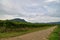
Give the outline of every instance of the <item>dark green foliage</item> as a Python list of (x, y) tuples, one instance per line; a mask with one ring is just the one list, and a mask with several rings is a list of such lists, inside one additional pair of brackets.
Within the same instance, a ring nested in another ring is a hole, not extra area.
[(28, 30), (28, 29), (33, 28), (41, 27), (48, 26), (53, 26), (55, 24), (46, 24), (34, 23), (22, 22), (17, 22), (13, 21), (5, 20), (4, 21), (0, 20), (0, 32), (4, 32), (17, 31)]

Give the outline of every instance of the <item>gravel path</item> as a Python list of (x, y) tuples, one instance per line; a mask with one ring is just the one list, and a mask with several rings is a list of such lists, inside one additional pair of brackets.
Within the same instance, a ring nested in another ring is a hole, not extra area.
[(57, 27), (55, 26), (56, 27), (51, 27), (51, 28), (39, 31), (27, 34), (21, 36), (15, 37), (4, 39), (0, 39), (1, 40), (48, 40), (48, 36), (52, 33), (50, 32), (54, 32), (52, 31)]

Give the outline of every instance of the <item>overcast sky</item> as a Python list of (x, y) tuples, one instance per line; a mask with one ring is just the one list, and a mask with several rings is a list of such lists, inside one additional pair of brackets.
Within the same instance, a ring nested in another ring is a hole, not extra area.
[(60, 21), (60, 0), (0, 0), (0, 19), (7, 19), (18, 18), (22, 18), (30, 22), (53, 22)]

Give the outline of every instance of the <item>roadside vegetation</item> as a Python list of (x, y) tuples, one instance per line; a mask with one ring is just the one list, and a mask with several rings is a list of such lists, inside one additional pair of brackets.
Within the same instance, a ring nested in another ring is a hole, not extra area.
[(50, 34), (49, 40), (60, 40), (60, 24), (57, 24), (57, 27), (51, 35)]
[(22, 22), (17, 22), (5, 20), (4, 21), (0, 20), (0, 38), (11, 37), (17, 36), (20, 35), (18, 36), (28, 33), (33, 32), (39, 30), (45, 29), (55, 25), (56, 24), (45, 24), (41, 23), (43, 24), (38, 23), (34, 23)]

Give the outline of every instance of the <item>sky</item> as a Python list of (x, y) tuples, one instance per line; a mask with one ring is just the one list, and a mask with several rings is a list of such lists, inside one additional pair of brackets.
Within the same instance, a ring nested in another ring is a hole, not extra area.
[(60, 0), (0, 0), (0, 19), (3, 20), (7, 19), (20, 18), (27, 20), (25, 21), (34, 22), (55, 22), (60, 21)]

